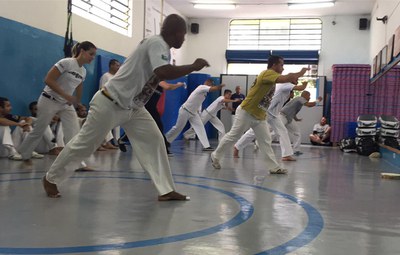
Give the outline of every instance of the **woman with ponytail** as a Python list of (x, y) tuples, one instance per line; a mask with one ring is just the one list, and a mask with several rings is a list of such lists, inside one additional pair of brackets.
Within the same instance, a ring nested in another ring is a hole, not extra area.
[(22, 155), (22, 159), (29, 162), (33, 152), (40, 141), (46, 128), (50, 123), (52, 119), (56, 114), (60, 117), (63, 128), (64, 138), (65, 144), (74, 136), (78, 133), (80, 128), (76, 112), (74, 107), (80, 103), (83, 89), (83, 82), (86, 76), (86, 70), (82, 65), (91, 63), (95, 57), (97, 48), (94, 44), (88, 41), (75, 44), (72, 50), (73, 57), (59, 60), (48, 72), (44, 80), (45, 86), (38, 100), (37, 120), (34, 128), (25, 139), (18, 149), (18, 152)]

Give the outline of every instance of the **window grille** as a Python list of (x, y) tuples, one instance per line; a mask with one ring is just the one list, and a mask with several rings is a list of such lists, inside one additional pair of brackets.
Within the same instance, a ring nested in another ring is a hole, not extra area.
[(231, 21), (229, 31), (229, 44), (228, 48), (232, 50), (315, 50), (321, 50), (322, 24), (321, 19), (311, 18), (306, 19), (276, 19), (266, 20), (262, 19), (250, 20), (237, 19)]
[(131, 32), (131, 15), (130, 0), (72, 0), (72, 12), (80, 16), (88, 19), (96, 23), (120, 33), (126, 35), (130, 36)]

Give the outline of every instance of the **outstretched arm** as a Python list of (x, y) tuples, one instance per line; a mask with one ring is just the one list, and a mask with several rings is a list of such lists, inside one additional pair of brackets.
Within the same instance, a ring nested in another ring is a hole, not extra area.
[(322, 101), (322, 97), (320, 95), (317, 100), (318, 101), (312, 102), (306, 102), (304, 105), (308, 107), (314, 107), (318, 103)]
[(277, 78), (276, 83), (285, 83), (289, 82), (294, 83), (294, 81), (297, 81), (297, 79), (303, 76), (306, 72), (307, 71), (311, 69), (309, 68), (302, 68), (301, 71), (300, 71), (296, 73), (290, 73), (286, 75), (282, 75)]
[(170, 80), (178, 78), (186, 75), (189, 74), (194, 71), (198, 71), (204, 68), (209, 66), (209, 64), (206, 60), (199, 58), (189, 65), (175, 66), (170, 64), (162, 66), (159, 67), (154, 70), (154, 72), (160, 80)]
[(303, 80), (302, 85), (296, 85), (295, 88), (294, 86), (292, 90), (302, 91), (303, 90), (307, 87), (308, 83), (308, 81), (304, 81)]
[(165, 81), (161, 81), (159, 84), (163, 89), (168, 90), (174, 90), (185, 85), (185, 83), (181, 82), (175, 83), (177, 84), (172, 84)]
[(210, 87), (209, 93), (210, 92), (212, 92), (220, 90), (225, 86), (225, 84), (221, 84), (219, 85), (218, 85)]

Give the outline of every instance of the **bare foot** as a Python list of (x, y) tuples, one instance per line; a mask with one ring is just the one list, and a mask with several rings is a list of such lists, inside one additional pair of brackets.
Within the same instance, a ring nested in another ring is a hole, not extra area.
[(296, 161), (296, 159), (290, 156), (285, 156), (287, 157), (282, 157), (282, 161)]
[(45, 175), (42, 179), (43, 186), (48, 197), (55, 198), (57, 198), (61, 196), (59, 192), (56, 184), (51, 183), (48, 181), (47, 180)]

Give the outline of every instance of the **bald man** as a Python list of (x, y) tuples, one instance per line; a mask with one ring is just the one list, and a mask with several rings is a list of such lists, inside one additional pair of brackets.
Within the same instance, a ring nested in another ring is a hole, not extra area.
[(52, 165), (43, 180), (43, 185), (48, 197), (61, 197), (57, 187), (66, 177), (66, 171), (72, 172), (73, 168), (66, 168), (70, 162), (79, 162), (93, 153), (100, 145), (109, 130), (119, 125), (125, 130), (128, 137), (132, 143), (133, 151), (143, 168), (150, 176), (159, 194), (158, 201), (183, 200), (189, 200), (189, 197), (176, 192), (163, 137), (154, 120), (144, 106), (156, 89), (160, 81), (175, 79), (186, 75), (194, 71), (198, 71), (210, 65), (203, 59), (196, 59), (192, 64), (179, 66), (170, 64), (170, 48), (179, 49), (184, 42), (187, 29), (186, 23), (182, 17), (172, 13), (164, 21), (160, 35), (156, 35), (143, 40), (136, 49), (125, 61), (113, 78), (106, 84), (102, 90), (97, 92), (92, 99), (89, 113), (85, 124), (80, 131), (66, 146)]

